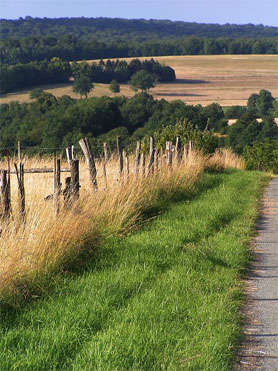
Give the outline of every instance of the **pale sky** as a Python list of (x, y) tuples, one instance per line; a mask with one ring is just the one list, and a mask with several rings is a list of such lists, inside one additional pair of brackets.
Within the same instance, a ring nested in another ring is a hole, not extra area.
[(278, 0), (0, 0), (0, 18), (13, 19), (26, 16), (55, 18), (56, 17), (108, 17), (112, 18), (117, 17), (123, 18), (165, 19), (207, 23), (218, 23), (222, 24), (229, 23), (244, 24), (248, 23), (278, 26)]

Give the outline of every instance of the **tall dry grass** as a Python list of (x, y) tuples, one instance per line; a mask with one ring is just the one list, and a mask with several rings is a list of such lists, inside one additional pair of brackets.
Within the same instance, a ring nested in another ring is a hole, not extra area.
[[(125, 233), (138, 223), (146, 211), (159, 203), (161, 197), (171, 196), (177, 192), (188, 191), (196, 182), (200, 174), (208, 167), (237, 167), (241, 167), (240, 160), (230, 153), (221, 151), (210, 159), (197, 152), (193, 152), (179, 164), (175, 159), (172, 168), (167, 167), (164, 159), (160, 157), (158, 169), (144, 177), (141, 171), (137, 175), (132, 167), (128, 177), (126, 172), (119, 178), (117, 159), (112, 159), (107, 165), (107, 187), (105, 181), (101, 162), (97, 163), (99, 189), (96, 193), (91, 191), (85, 162), (80, 161), (80, 182), (81, 186), (79, 204), (71, 211), (61, 209), (61, 213), (56, 219), (54, 215), (52, 201), (45, 201), (44, 197), (52, 193), (53, 174), (25, 174), (26, 204), (27, 215), (25, 224), (21, 223), (17, 207), (17, 187), (15, 174), (11, 176), (11, 185), (13, 216), (8, 222), (2, 221), (0, 243), (0, 300), (15, 305), (20, 303), (23, 298), (27, 298), (35, 293), (40, 294), (44, 287), (44, 280), (62, 271), (78, 259), (83, 254), (94, 250), (103, 239), (112, 234)], [(34, 159), (24, 159), (25, 169), (35, 167), (52, 167), (51, 159), (40, 160)], [(62, 183), (67, 173), (62, 173)], [(67, 167), (67, 163), (63, 163), (61, 167)], [(133, 158), (129, 161), (133, 165)]]

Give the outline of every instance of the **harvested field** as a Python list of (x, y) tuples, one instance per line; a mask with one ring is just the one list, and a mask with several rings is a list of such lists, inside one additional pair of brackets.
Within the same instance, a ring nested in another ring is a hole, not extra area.
[[(219, 55), (215, 56), (179, 56), (155, 57), (159, 62), (170, 66), (175, 69), (177, 79), (175, 83), (169, 83), (159, 84), (150, 91), (155, 98), (159, 99), (163, 98), (170, 101), (179, 99), (189, 104), (199, 104), (206, 105), (216, 102), (224, 106), (239, 105), (245, 105), (249, 96), (253, 93), (257, 93), (262, 89), (269, 90), (276, 99), (278, 96), (278, 56), (274, 55)], [(72, 84), (62, 84), (58, 85), (51, 85), (40, 87), (56, 96), (69, 95), (78, 99), (78, 95), (72, 93)], [(0, 98), (0, 103), (7, 103), (13, 100), (17, 100), (21, 102), (25, 102), (29, 101), (29, 97), (30, 89), (20, 92), (7, 94)], [(91, 92), (89, 96), (100, 96), (104, 95), (115, 96), (115, 94), (111, 93), (107, 84), (95, 84), (95, 89)], [(121, 94), (131, 97), (135, 93), (125, 84), (121, 86)], [(147, 57), (142, 57), (141, 60), (148, 59)]]

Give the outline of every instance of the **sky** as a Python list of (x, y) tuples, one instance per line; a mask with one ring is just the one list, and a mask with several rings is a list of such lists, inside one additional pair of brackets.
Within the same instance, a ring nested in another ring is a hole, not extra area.
[(147, 19), (164, 19), (185, 21), (189, 22), (212, 23), (218, 23), (223, 24), (228, 23), (245, 24), (250, 23), (274, 26), (278, 26), (278, 0), (0, 0), (0, 18), (13, 19), (26, 16), (55, 18), (60, 17), (107, 17), (114, 18), (116, 17), (134, 19), (142, 18)]

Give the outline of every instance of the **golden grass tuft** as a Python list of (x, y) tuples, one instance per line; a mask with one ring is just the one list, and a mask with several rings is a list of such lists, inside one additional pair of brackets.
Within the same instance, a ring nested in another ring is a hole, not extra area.
[(207, 164), (208, 167), (213, 169), (217, 171), (221, 171), (224, 169), (231, 169), (233, 168), (243, 170), (245, 169), (245, 162), (243, 158), (233, 153), (231, 149), (226, 149), (223, 148), (219, 149), (208, 159)]
[[(81, 160), (80, 165), (80, 181), (81, 185), (80, 198), (75, 208), (71, 211), (61, 209), (59, 216), (55, 220), (52, 201), (45, 201), (44, 197), (52, 191), (52, 174), (25, 174), (26, 201), (27, 211), (25, 224), (21, 224), (17, 209), (15, 174), (11, 178), (13, 217), (7, 222), (2, 222), (2, 232), (0, 240), (0, 299), (16, 305), (23, 298), (29, 297), (34, 292), (40, 292), (43, 277), (53, 276), (79, 257), (81, 253), (94, 250), (101, 239), (113, 234), (120, 234), (125, 233), (138, 224), (146, 211), (157, 205), (162, 197), (169, 197), (178, 192), (185, 192), (190, 190), (206, 167), (214, 166), (223, 168), (230, 167), (243, 168), (241, 160), (230, 152), (222, 150), (209, 159), (198, 152), (191, 152), (187, 158), (180, 163), (174, 160), (172, 168), (166, 167), (165, 159), (159, 158), (159, 168), (148, 176), (138, 175), (131, 169), (129, 176), (125, 173), (119, 178), (117, 160), (113, 159), (107, 164), (108, 186), (104, 182), (101, 163), (97, 162), (99, 191), (94, 193), (90, 189), (86, 164)], [(51, 167), (52, 163), (51, 159), (42, 160), (34, 159), (25, 159), (25, 168), (38, 167)], [(65, 162), (61, 167), (67, 167)]]

